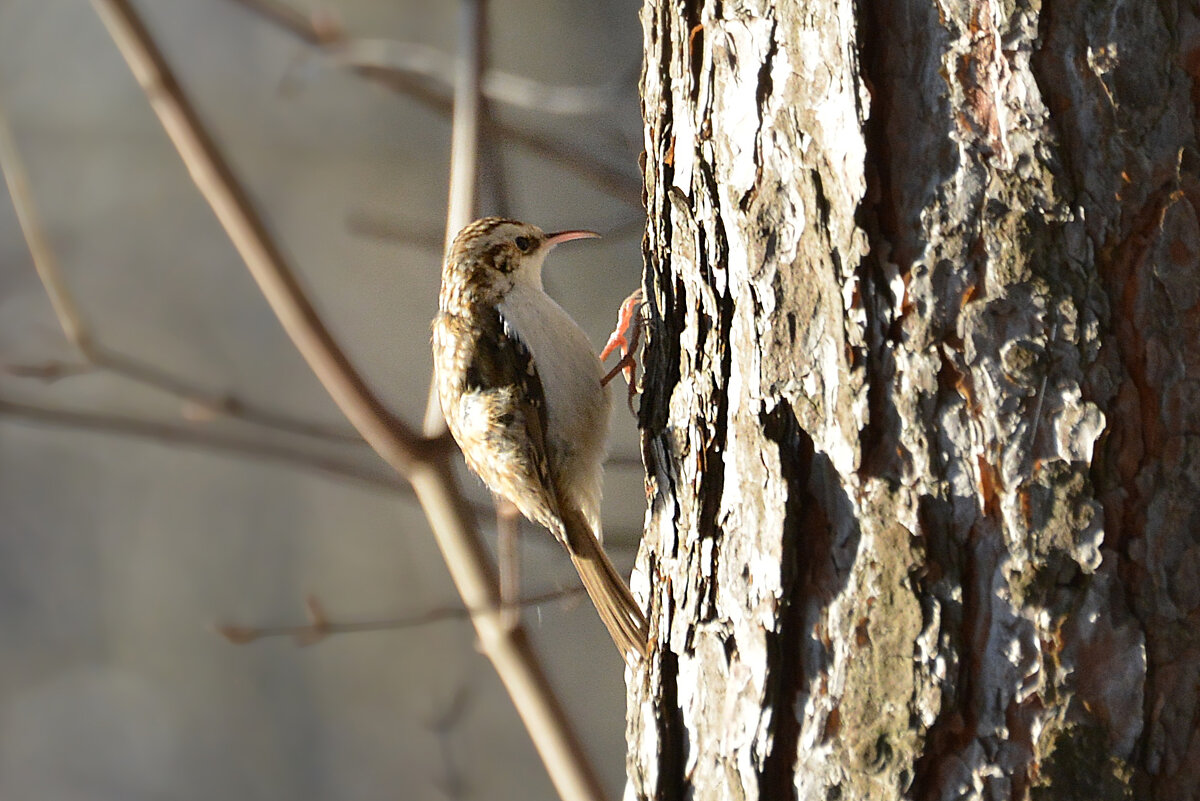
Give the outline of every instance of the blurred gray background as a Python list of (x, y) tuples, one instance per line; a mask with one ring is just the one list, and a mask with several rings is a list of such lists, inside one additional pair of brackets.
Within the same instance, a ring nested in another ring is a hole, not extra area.
[[(304, 649), (283, 637), (235, 647), (211, 632), (211, 623), (302, 624), (304, 596), (312, 592), (336, 621), (398, 617), (459, 603), (422, 516), (405, 495), (293, 464), (21, 419), (9, 409), (0, 423), (0, 799), (332, 799), (553, 798), (553, 790), (510, 703), (464, 621), (450, 621), (390, 632), (341, 635)], [(180, 161), (90, 5), (78, 0), (0, 0), (0, 107), (9, 119), (55, 254), (88, 323), (103, 346), (194, 382), (305, 420), (340, 424), (339, 414), (286, 338)], [(230, 0), (143, 0), (138, 7), (336, 335), (384, 399), (414, 425), (422, 418), (430, 369), (427, 327), (436, 305), (450, 135), (447, 118), (363, 78)], [(556, 115), (499, 104), (493, 110), (505, 123), (564, 142), (609, 166), (625, 182), (622, 196), (501, 138), (486, 171), (480, 211), (508, 213), (550, 228), (589, 227), (608, 236), (555, 251), (546, 269), (547, 286), (601, 346), (620, 302), (639, 282), (642, 210), (636, 201), (641, 133), (636, 88), (642, 41), (635, 0), (499, 1), (488, 4), (490, 61), (495, 68), (546, 84), (600, 89), (604, 101), (585, 115)], [(298, 444), (387, 476), (365, 448), (317, 445), (223, 418), (193, 420), (179, 399), (102, 370), (46, 381), (22, 375), (22, 368), (78, 360), (55, 321), (5, 192), (0, 203), (0, 398), (37, 407), (188, 425), (202, 432)], [(621, 663), (587, 602), (555, 602), (525, 611), (537, 645), (614, 797), (623, 784), (624, 694)], [(382, 42), (350, 53), (388, 54), (387, 42), (420, 43), (454, 53), (457, 3), (288, 0), (299, 12), (333, 14), (349, 36)], [(640, 469), (619, 465), (608, 470), (604, 522), (617, 564), (629, 570), (644, 507)], [(533, 594), (577, 584), (569, 562), (543, 531), (524, 525), (524, 593)], [(636, 428), (616, 392), (613, 455), (636, 458)], [(467, 490), (483, 503), (487, 493), (471, 478)]]

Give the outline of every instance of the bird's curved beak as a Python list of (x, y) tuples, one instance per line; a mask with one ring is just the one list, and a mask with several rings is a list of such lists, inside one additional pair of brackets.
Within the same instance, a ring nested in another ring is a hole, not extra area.
[(588, 238), (600, 238), (599, 234), (595, 232), (586, 230), (568, 230), (547, 234), (544, 243), (544, 247), (550, 249), (561, 243), (573, 240)]

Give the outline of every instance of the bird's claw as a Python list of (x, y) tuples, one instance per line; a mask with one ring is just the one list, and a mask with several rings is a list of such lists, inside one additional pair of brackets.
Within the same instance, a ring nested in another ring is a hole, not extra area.
[(619, 372), (623, 372), (629, 388), (628, 400), (629, 408), (633, 410), (632, 402), (637, 390), (636, 380), (637, 352), (642, 330), (642, 319), (639, 313), (643, 298), (642, 288), (638, 288), (625, 299), (621, 305), (616, 326), (599, 357), (602, 362), (619, 347), (621, 352), (621, 358), (614, 368), (605, 375), (601, 382), (602, 386), (606, 386)]

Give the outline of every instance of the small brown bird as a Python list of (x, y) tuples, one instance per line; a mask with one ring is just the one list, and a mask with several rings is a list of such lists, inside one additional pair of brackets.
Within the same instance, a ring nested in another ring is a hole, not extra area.
[(534, 225), (499, 218), (484, 218), (465, 227), (455, 238), (443, 266), (438, 314), (433, 323), (433, 347), (439, 397), (449, 428), (470, 467), (491, 490), (513, 502), (527, 518), (546, 527), (565, 546), (596, 609), (625, 659), (645, 656), (648, 636), (645, 618), (629, 590), (599, 544), (601, 494), (610, 402), (602, 367), (583, 331), (543, 289), (541, 271), (546, 254), (559, 243), (598, 235), (584, 230), (547, 234)]

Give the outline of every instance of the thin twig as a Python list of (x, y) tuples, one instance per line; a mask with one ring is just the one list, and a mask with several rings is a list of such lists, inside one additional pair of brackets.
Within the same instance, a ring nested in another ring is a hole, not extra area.
[[(460, 15), (458, 53), (455, 69), (449, 185), (444, 243), (444, 252), (449, 253), (453, 239), (459, 231), (474, 219), (477, 205), (479, 136), (482, 110), (481, 77), (484, 66), (483, 62), (485, 18), (483, 0), (460, 0)], [(430, 383), (423, 425), (426, 436), (445, 435), (446, 425), (434, 384), (435, 376)]]
[[(366, 468), (358, 462), (286, 443), (244, 436), (194, 424), (151, 420), (126, 415), (85, 411), (26, 403), (0, 397), (0, 417), (35, 425), (112, 436), (128, 437), (164, 445), (175, 445), (231, 456), (252, 458), (306, 470), (412, 498), (412, 487), (396, 475)], [(606, 532), (610, 551), (627, 549), (640, 535), (639, 531), (610, 529)], [(495, 507), (487, 503), (469, 502), (476, 515), (494, 514)], [(548, 537), (537, 537), (530, 540), (536, 545), (557, 549), (559, 545)]]
[(289, 4), (280, 0), (232, 0), (241, 5), (313, 46), (322, 46), (340, 40), (344, 35), (339, 23), (327, 17), (322, 17), (320, 25), (311, 17), (296, 9)]
[(154, 421), (124, 415), (90, 412), (29, 404), (0, 398), (0, 418), (8, 418), (34, 424), (108, 435), (131, 437), (171, 445), (180, 445), (229, 455), (246, 456), (308, 469), (375, 488), (412, 496), (411, 486), (394, 475), (368, 469), (352, 461), (285, 443), (246, 437), (192, 424)]
[(424, 229), (417, 223), (400, 220), (387, 214), (365, 210), (358, 210), (348, 213), (346, 220), (347, 231), (355, 235), (396, 242), (413, 247), (427, 249), (440, 255), (444, 246), (442, 234), (437, 231)]
[(57, 262), (38, 218), (25, 170), (9, 126), (2, 112), (0, 112), (0, 164), (16, 214), (39, 277), (48, 295), (60, 326), (68, 340), (81, 351), (86, 350), (90, 340), (88, 329), (57, 267)]
[(300, 419), (263, 407), (231, 394), (214, 394), (190, 381), (171, 374), (155, 366), (111, 350), (97, 343), (86, 356), (98, 367), (179, 398), (187, 404), (187, 410), (191, 416), (202, 418), (220, 415), (284, 432), (341, 443), (364, 444), (362, 439), (352, 428)]
[[(449, 82), (446, 76), (454, 73), (452, 57), (437, 48), (421, 43), (359, 38), (344, 38), (323, 47), (325, 51), (338, 66), (353, 69), (368, 69), (394, 73), (428, 81), (441, 93)], [(550, 115), (574, 116), (593, 115), (604, 111), (611, 106), (614, 94), (612, 87), (567, 86), (547, 84), (515, 74), (489, 68), (482, 73), (481, 94), (487, 101)]]
[[(642, 187), (639, 180), (598, 159), (589, 151), (498, 121), (494, 129), (496, 134), (531, 151), (538, 156), (589, 181), (607, 194), (640, 208)], [(276, 0), (229, 0), (246, 8), (312, 46), (325, 48), (344, 40), (344, 34), (339, 29), (316, 23), (287, 4)], [(353, 73), (384, 86), (394, 92), (408, 96), (434, 111), (449, 117), (453, 112), (453, 102), (445, 93), (431, 88), (424, 82), (394, 70), (368, 66), (351, 67)]]
[[(86, 366), (66, 366), (65, 371), (55, 370), (55, 363), (49, 363), (45, 375), (48, 381), (92, 371), (107, 371), (174, 397), (182, 401), (184, 417), (196, 421), (206, 421), (219, 416), (227, 417), (277, 431), (342, 444), (366, 444), (356, 431), (342, 426), (301, 419), (257, 405), (233, 394), (214, 394), (189, 380), (167, 372), (156, 366), (115, 351), (93, 341), (82, 353)], [(36, 365), (11, 365), (4, 368), (6, 372), (30, 375), (37, 373)]]
[(484, 0), (460, 0), (459, 41), (455, 67), (451, 141), (451, 152), (445, 245), (447, 252), (454, 236), (474, 218), (477, 204), (478, 174), (477, 170), (482, 103), (481, 89), (484, 44), (485, 10)]
[[(304, 624), (254, 627), (235, 624), (216, 624), (215, 630), (234, 644), (244, 644), (267, 638), (290, 637), (295, 639), (297, 645), (305, 646), (314, 644), (330, 636), (342, 634), (403, 630), (453, 620), (466, 620), (496, 611), (491, 609), (473, 610), (459, 606), (438, 608), (407, 616), (383, 620), (336, 622), (328, 620), (321, 605), (310, 596), (305, 602), (310, 622)], [(534, 606), (579, 595), (584, 592), (583, 587), (573, 587), (543, 593), (525, 598), (516, 599), (512, 606), (519, 607)]]
[(469, 790), (469, 786), (463, 773), (458, 767), (451, 741), (451, 735), (464, 716), (472, 699), (473, 683), (464, 681), (460, 684), (445, 711), (429, 724), (430, 730), (435, 734), (439, 744), (444, 768), (444, 776), (436, 783), (448, 797), (455, 800), (467, 797)]
[(53, 383), (65, 378), (91, 373), (95, 371), (95, 366), (85, 362), (71, 363), (53, 360), (36, 363), (17, 363), (0, 365), (0, 371), (15, 377), (36, 379), (46, 383)]
[(495, 134), (497, 120), (491, 102), (484, 101), (481, 106), (481, 127), (483, 134), (481, 142), (482, 158), (484, 180), (482, 182), (489, 190), (491, 202), (488, 210), (497, 216), (504, 217), (512, 217), (514, 213), (507, 171), (500, 139)]
[(312, 306), (252, 204), (181, 89), (128, 0), (92, 0), (94, 5), (144, 90), (200, 190), (216, 214), (286, 330), (334, 400), (360, 432), (376, 448), (386, 451), (385, 459), (405, 472), (428, 446), (380, 402), (338, 346)]
[(83, 316), (46, 236), (28, 182), (22, 159), (4, 115), (0, 109), (0, 166), (37, 274), (49, 298), (63, 334), (78, 353), (84, 364), (49, 362), (39, 365), (7, 365), (2, 369), (11, 374), (51, 381), (99, 370), (105, 370), (178, 398), (191, 416), (198, 418), (222, 415), (280, 431), (339, 442), (363, 442), (357, 434), (344, 428), (298, 419), (248, 402), (231, 394), (217, 394), (150, 364), (110, 349), (100, 343)]
[(472, 511), (457, 483), (444, 438), (433, 441), (423, 439), (392, 415), (364, 382), (317, 315), (278, 249), (128, 0), (92, 0), (175, 145), (197, 185), (217, 215), (292, 340), (344, 414), (383, 459), (412, 483), (466, 609), (470, 609), (482, 652), (490, 659), (524, 722), (558, 792), (565, 799), (603, 799), (601, 786), (563, 707), (553, 692), (523, 626), (506, 627), (501, 620), (496, 572)]
[(639, 457), (624, 455), (616, 455), (610, 454), (605, 461), (605, 465), (606, 469), (628, 469), (640, 471), (644, 471), (645, 467)]
[(506, 625), (514, 625), (519, 621), (518, 604), (513, 602), (520, 598), (521, 577), (520, 562), (520, 511), (511, 501), (495, 496), (495, 506), (497, 537), (497, 558), (499, 573), (501, 604), (505, 614)]

